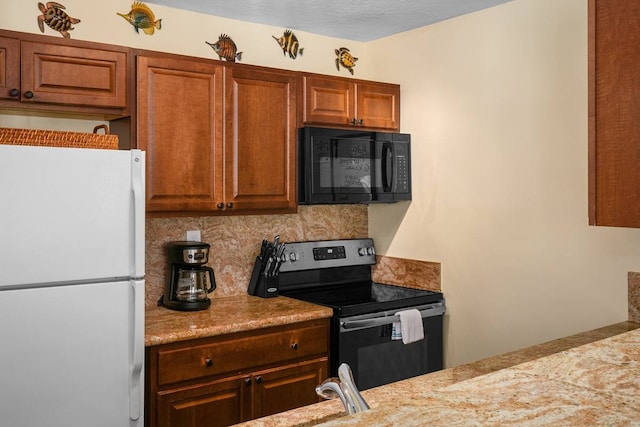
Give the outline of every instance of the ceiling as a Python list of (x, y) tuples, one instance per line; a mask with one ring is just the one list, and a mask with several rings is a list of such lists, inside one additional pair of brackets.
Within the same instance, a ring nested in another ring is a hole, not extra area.
[(357, 41), (369, 41), (406, 31), (507, 2), (512, 0), (338, 0), (150, 0), (155, 4), (249, 22), (277, 26), (338, 38)]

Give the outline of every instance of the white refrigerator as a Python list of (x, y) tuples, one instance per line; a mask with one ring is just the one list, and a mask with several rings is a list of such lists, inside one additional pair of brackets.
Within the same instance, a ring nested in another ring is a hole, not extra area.
[(144, 152), (136, 150), (127, 151), (0, 145), (0, 425), (15, 427), (143, 427), (143, 412), (145, 213), (144, 184)]

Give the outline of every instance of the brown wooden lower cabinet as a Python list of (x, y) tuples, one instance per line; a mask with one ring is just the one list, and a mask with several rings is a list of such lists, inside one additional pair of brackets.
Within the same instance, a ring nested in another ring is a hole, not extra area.
[(185, 427), (226, 426), (318, 402), (320, 398), (315, 394), (315, 387), (328, 376), (328, 344), (329, 324), (327, 318), (301, 323), (221, 336), (174, 343), (147, 348), (145, 426), (172, 427)]
[(157, 427), (182, 426), (226, 426), (238, 423), (248, 418), (244, 415), (248, 404), (247, 399), (250, 395), (250, 391), (243, 384), (244, 379), (240, 377), (225, 379), (202, 385), (164, 391), (157, 393)]

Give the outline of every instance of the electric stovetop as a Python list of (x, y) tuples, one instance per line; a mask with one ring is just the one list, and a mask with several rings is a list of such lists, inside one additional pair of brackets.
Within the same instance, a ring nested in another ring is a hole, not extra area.
[(415, 306), (443, 301), (443, 295), (439, 292), (409, 288), (372, 282), (362, 282), (343, 285), (313, 287), (295, 291), (284, 291), (282, 295), (333, 308), (336, 315), (347, 316), (384, 311), (409, 308)]

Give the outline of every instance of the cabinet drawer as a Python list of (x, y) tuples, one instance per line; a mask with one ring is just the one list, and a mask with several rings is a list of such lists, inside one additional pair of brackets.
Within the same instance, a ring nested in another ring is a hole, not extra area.
[(240, 336), (233, 339), (214, 341), (199, 345), (192, 344), (184, 348), (162, 350), (158, 351), (158, 382), (160, 386), (176, 382), (223, 374), (233, 372), (240, 372), (262, 366), (289, 361), (316, 355), (325, 355), (328, 351), (328, 328), (326, 324), (317, 325), (293, 329), (278, 330), (254, 336)]

